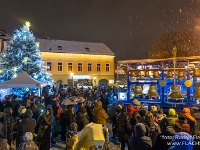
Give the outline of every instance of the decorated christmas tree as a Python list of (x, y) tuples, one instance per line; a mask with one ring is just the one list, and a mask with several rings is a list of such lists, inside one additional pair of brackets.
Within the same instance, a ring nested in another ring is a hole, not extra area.
[(30, 23), (26, 21), (26, 24), (18, 30), (15, 31), (15, 32), (8, 43), (8, 45), (7, 50), (4, 50), (0, 55), (0, 63), (1, 61), (0, 68), (0, 82), (4, 82), (6, 81), (14, 78), (21, 74), (24, 71), (29, 75), (35, 79), (41, 82), (46, 83), (50, 85), (53, 85), (53, 79), (49, 76), (52, 75), (44, 71), (47, 69), (47, 66), (44, 66), (44, 62), (42, 60), (40, 56), (39, 43), (35, 41), (35, 38), (31, 31), (29, 31)]

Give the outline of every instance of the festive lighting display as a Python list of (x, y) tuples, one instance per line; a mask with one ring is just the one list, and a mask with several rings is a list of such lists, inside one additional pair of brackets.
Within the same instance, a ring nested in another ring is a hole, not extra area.
[[(35, 41), (35, 38), (33, 34), (29, 31), (30, 23), (26, 21), (26, 24), (18, 30), (17, 29), (11, 38), (11, 39), (8, 43), (8, 49), (3, 51), (0, 55), (0, 63), (1, 61), (0, 68), (0, 82), (4, 82), (6, 81), (14, 78), (21, 74), (24, 71), (33, 78), (41, 82), (46, 83), (49, 85), (53, 85), (53, 79), (49, 77), (52, 75), (44, 71), (47, 69), (47, 66), (44, 66), (44, 62), (42, 60), (40, 56), (39, 43)], [(19, 90), (14, 90), (14, 91), (19, 93), (23, 92), (23, 88), (19, 88)]]

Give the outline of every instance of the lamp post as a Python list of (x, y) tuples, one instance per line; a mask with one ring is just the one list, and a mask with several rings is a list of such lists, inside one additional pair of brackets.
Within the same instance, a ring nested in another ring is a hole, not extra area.
[(72, 89), (74, 87), (73, 74), (74, 73), (70, 73), (70, 74), (72, 78)]
[(95, 84), (94, 85), (96, 86), (96, 76), (94, 76), (94, 82)]

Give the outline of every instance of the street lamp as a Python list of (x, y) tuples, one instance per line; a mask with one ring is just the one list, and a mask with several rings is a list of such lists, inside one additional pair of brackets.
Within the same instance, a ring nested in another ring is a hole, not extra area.
[(74, 73), (70, 73), (70, 74), (72, 78), (72, 89), (74, 87), (73, 74)]
[(94, 76), (94, 81), (96, 87), (96, 76)]

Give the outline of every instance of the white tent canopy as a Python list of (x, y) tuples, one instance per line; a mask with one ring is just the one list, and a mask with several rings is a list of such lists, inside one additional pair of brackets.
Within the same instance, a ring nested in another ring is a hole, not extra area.
[(0, 88), (37, 88), (46, 86), (48, 84), (40, 82), (36, 80), (29, 76), (26, 72), (22, 72), (20, 75), (13, 79), (9, 80), (5, 82), (0, 83)]

